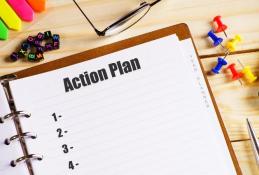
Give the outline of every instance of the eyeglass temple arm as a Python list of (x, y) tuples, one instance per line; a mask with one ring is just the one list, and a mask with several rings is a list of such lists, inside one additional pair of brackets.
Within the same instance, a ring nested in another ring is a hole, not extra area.
[(75, 0), (73, 0), (73, 1), (78, 8), (87, 20), (95, 31), (99, 36), (103, 35), (103, 32), (99, 31), (94, 25), (84, 12)]
[(160, 2), (162, 0), (157, 0), (151, 3), (150, 2), (150, 6), (152, 6)]

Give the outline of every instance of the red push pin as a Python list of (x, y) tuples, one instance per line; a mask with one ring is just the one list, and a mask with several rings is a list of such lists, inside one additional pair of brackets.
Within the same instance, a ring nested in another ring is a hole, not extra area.
[(217, 16), (215, 17), (214, 17), (213, 21), (217, 23), (217, 28), (215, 29), (215, 33), (225, 32), (224, 33), (225, 35), (228, 39), (228, 37), (225, 31), (227, 28), (228, 27), (224, 24), (223, 23), (221, 20), (221, 16)]
[(242, 83), (239, 79), (243, 76), (243, 74), (237, 71), (235, 67), (235, 64), (234, 63), (230, 65), (227, 67), (228, 70), (229, 68), (232, 74), (232, 80), (239, 80), (240, 84), (241, 83), (242, 86)]

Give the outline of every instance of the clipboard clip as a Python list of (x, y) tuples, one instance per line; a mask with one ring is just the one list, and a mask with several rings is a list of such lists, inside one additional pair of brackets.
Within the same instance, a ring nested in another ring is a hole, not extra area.
[(14, 74), (7, 74), (9, 75), (5, 75), (0, 77), (0, 81), (1, 83), (5, 83), (13, 80), (17, 78), (18, 77)]

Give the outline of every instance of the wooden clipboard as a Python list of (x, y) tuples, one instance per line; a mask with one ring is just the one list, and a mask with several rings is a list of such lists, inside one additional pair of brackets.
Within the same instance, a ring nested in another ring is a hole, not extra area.
[[(96, 58), (105, 55), (125, 49), (138, 45), (157, 39), (167, 36), (175, 34), (178, 36), (179, 40), (182, 40), (191, 38), (193, 43), (193, 39), (187, 25), (183, 23), (177, 25), (169, 27), (138, 36), (108, 45), (93, 49), (77, 54), (47, 63), (37, 66), (24, 70), (14, 73), (18, 79), (38, 74), (54, 70), (75, 64), (88, 60)], [(214, 107), (218, 117), (219, 122), (227, 144), (237, 175), (242, 175), (242, 173), (236, 157), (225, 127), (214, 98), (206, 76), (204, 76)], [(203, 67), (199, 59), (199, 63), (202, 69), (203, 75), (205, 75)], [(197, 49), (195, 48), (197, 56)]]

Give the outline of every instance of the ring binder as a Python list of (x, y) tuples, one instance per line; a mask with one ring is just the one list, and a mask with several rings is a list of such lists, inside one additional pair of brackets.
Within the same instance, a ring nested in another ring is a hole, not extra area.
[(37, 137), (37, 135), (29, 132), (25, 132), (25, 133), (20, 134), (22, 135), (18, 135), (18, 134), (13, 136), (9, 138), (6, 138), (4, 142), (6, 145), (10, 145), (11, 142), (17, 139), (23, 138), (28, 137), (26, 138), (36, 139)]
[(24, 117), (28, 118), (32, 115), (23, 111), (15, 111), (17, 112), (13, 112), (4, 116), (5, 117), (0, 117), (0, 123), (4, 123), (4, 121), (10, 118), (13, 118), (17, 116), (18, 117)]
[(41, 155), (31, 154), (27, 156), (23, 156), (15, 160), (12, 160), (10, 164), (12, 167), (15, 167), (18, 163), (29, 160), (34, 159), (39, 160), (39, 161), (43, 160), (43, 156)]
[(15, 124), (18, 129), (17, 134), (9, 138), (6, 138), (4, 142), (6, 145), (10, 145), (12, 141), (16, 140), (20, 141), (23, 150), (25, 155), (17, 159), (10, 162), (10, 166), (14, 167), (18, 164), (22, 162), (26, 163), (29, 169), (30, 174), (34, 174), (32, 168), (31, 161), (29, 160), (35, 159), (40, 161), (44, 158), (43, 157), (42, 155), (32, 154), (28, 153), (27, 147), (26, 146), (24, 140), (26, 138), (36, 139), (38, 135), (29, 132), (25, 132), (23, 133), (20, 126), (21, 126), (20, 122), (19, 117), (24, 117), (28, 118), (32, 115), (23, 111), (17, 111), (16, 109), (14, 100), (11, 91), (9, 84), (9, 80), (10, 82), (18, 77), (14, 74), (8, 74), (10, 75), (0, 76), (0, 85), (2, 85), (11, 110), (11, 113), (8, 114), (2, 117), (0, 117), (0, 124), (6, 122), (4, 121), (11, 118), (14, 119), (18, 118), (17, 120), (13, 120)]

